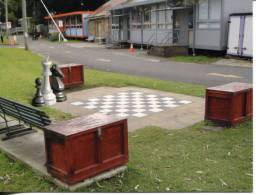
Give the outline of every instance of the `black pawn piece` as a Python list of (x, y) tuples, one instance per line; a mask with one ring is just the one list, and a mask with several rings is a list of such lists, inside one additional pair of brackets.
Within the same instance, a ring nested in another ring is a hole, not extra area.
[(51, 78), (51, 86), (56, 97), (57, 102), (63, 102), (67, 100), (67, 98), (64, 92), (65, 88), (64, 83), (62, 81), (63, 77), (64, 79), (64, 74), (62, 72), (55, 63), (51, 68), (52, 75)]
[(36, 107), (41, 107), (45, 105), (45, 102), (41, 91), (42, 87), (42, 80), (39, 78), (38, 77), (35, 81), (36, 87), (37, 90), (35, 95), (32, 101), (32, 105)]

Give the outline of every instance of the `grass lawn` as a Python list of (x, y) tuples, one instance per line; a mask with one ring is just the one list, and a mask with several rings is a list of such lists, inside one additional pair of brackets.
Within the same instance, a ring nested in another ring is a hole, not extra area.
[[(90, 192), (163, 192), (167, 191), (172, 192), (252, 192), (252, 122), (248, 121), (237, 127), (219, 132), (211, 132), (203, 130), (203, 122), (188, 128), (177, 130), (167, 130), (156, 127), (148, 127), (129, 134), (129, 151), (130, 159), (127, 171), (111, 179), (96, 183), (88, 188), (83, 188), (77, 191)], [(41, 57), (19, 49), (0, 49), (0, 96), (7, 97), (29, 105), (35, 91), (34, 86), (34, 79), (41, 75)], [(132, 85), (179, 93), (197, 96), (204, 96), (205, 87), (183, 83), (171, 82), (104, 72), (85, 69), (86, 87), (87, 88), (105, 85), (119, 87)], [(64, 191), (50, 183), (19, 162), (14, 162), (0, 152), (0, 191), (36, 192)], [(70, 115), (48, 108), (43, 109), (57, 120), (69, 118)]]
[[(77, 191), (84, 192), (163, 192), (167, 191), (176, 192), (252, 192), (252, 163), (253, 159), (252, 154), (252, 123), (248, 122), (234, 129), (228, 129), (222, 132), (210, 132), (202, 130), (203, 123), (181, 130), (165, 130), (155, 127), (147, 127), (129, 135), (129, 149), (130, 161), (128, 165), (128, 169), (125, 173), (108, 180), (99, 182), (88, 188), (82, 188)], [(63, 191), (61, 189), (43, 179), (21, 164), (10, 160), (0, 152), (0, 191), (32, 192), (55, 191)]]
[(199, 56), (184, 56), (170, 57), (169, 59), (173, 61), (182, 62), (194, 63), (205, 64), (210, 64), (216, 62), (221, 59), (223, 58), (218, 57), (214, 57), (202, 55), (197, 55)]
[(191, 83), (185, 83), (170, 81), (165, 81), (148, 78), (142, 77), (131, 76), (123, 74), (119, 74), (108, 72), (104, 72), (95, 70), (87, 69), (85, 72), (85, 78), (87, 83), (85, 87), (86, 88), (90, 88), (100, 86), (112, 86), (116, 87), (135, 86), (153, 89), (170, 92), (178, 93), (182, 94), (195, 96), (200, 97), (204, 97), (205, 93), (206, 86), (190, 84)]

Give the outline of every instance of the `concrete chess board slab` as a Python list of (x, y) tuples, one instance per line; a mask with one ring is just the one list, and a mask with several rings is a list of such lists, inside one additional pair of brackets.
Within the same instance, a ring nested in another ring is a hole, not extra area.
[(175, 99), (175, 98), (157, 94), (140, 92), (141, 91), (128, 90), (130, 91), (115, 93), (116, 94), (102, 96), (88, 99), (79, 101), (75, 101), (71, 102), (71, 106), (81, 107), (101, 113), (108, 115), (115, 115), (120, 117), (131, 118), (135, 117), (138, 118), (142, 118), (151, 115), (155, 113), (159, 113), (169, 109), (174, 109), (178, 107), (192, 103), (193, 102), (188, 100), (182, 99)]

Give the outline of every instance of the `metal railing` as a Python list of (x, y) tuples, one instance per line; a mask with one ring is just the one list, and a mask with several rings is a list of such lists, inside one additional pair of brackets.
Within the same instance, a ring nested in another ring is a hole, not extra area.
[(23, 27), (17, 27), (10, 29), (10, 33), (11, 35), (15, 35), (16, 33), (16, 35), (20, 33), (23, 33)]
[[(148, 48), (152, 45), (153, 45), (170, 46), (176, 44), (174, 43), (178, 43), (180, 37), (179, 36), (179, 31), (177, 30), (173, 30), (175, 31), (161, 32), (154, 32), (149, 38), (146, 42), (147, 44), (147, 48)], [(159, 37), (164, 37), (162, 38), (160, 39)], [(164, 33), (164, 36), (163, 35)]]

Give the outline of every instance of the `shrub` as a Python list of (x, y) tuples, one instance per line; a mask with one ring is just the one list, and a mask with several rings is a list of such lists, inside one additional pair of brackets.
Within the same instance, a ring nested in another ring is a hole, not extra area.
[(49, 40), (53, 42), (60, 40), (59, 39), (59, 33), (55, 32), (56, 33), (51, 33), (49, 36)]

